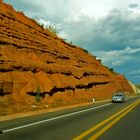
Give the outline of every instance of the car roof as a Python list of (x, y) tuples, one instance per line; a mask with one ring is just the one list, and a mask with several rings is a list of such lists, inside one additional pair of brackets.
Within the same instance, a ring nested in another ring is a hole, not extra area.
[(115, 96), (118, 95), (124, 95), (124, 93), (120, 92), (114, 94)]

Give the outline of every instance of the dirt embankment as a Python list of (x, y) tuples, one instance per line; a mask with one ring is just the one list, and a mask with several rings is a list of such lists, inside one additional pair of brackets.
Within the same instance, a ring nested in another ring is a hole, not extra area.
[[(133, 90), (130, 85), (125, 78), (121, 75), (116, 74), (112, 72), (107, 68), (102, 65), (95, 57), (91, 55), (85, 50), (79, 47), (72, 44), (67, 43), (62, 39), (42, 27), (35, 21), (25, 16), (22, 12), (18, 12), (14, 10), (12, 6), (4, 3), (0, 0), (0, 106), (5, 106), (0, 108), (0, 110), (4, 111), (9, 109), (16, 111), (23, 109), (24, 110), (31, 109), (28, 107), (38, 103), (41, 108), (41, 105), (48, 105), (49, 107), (53, 107), (63, 105), (73, 104), (91, 101), (93, 97), (97, 100), (103, 99), (107, 99), (111, 97), (113, 93), (119, 90), (128, 92), (133, 93)], [(13, 108), (12, 105), (16, 105)]]

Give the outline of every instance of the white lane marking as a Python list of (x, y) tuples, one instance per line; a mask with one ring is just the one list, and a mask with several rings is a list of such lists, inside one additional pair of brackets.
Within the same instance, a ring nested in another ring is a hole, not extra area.
[(83, 110), (71, 113), (64, 115), (60, 115), (62, 116), (55, 117), (48, 119), (36, 122), (30, 124), (24, 125), (17, 127), (5, 130), (2, 130), (2, 133), (4, 133), (12, 131), (19, 129), (20, 129), (31, 126), (39, 124), (46, 122), (52, 121), (55, 120), (66, 117), (81, 113), (92, 110), (103, 107), (111, 105), (113, 103), (109, 103), (107, 104), (103, 104), (105, 105), (98, 106)]

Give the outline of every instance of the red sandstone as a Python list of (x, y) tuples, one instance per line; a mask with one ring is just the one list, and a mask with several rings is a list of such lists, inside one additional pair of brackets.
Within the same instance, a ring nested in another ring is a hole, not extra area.
[(83, 49), (77, 46), (67, 43), (62, 39), (57, 36), (46, 29), (44, 29), (35, 21), (27, 17), (21, 12), (16, 12), (13, 7), (9, 5), (4, 3), (0, 0), (0, 84), (1, 98), (0, 102), (7, 102), (9, 98), (13, 100), (18, 103), (31, 104), (35, 103), (35, 97), (37, 93), (37, 87), (41, 88), (40, 89), (40, 93), (42, 97), (41, 103), (49, 104), (49, 106), (54, 106), (58, 104), (64, 104), (73, 103), (86, 102), (94, 98), (97, 100), (110, 98), (114, 92), (119, 91), (130, 92), (128, 93), (133, 94), (133, 90), (126, 79), (123, 76), (110, 71), (107, 67), (103, 66), (96, 58), (88, 53)]

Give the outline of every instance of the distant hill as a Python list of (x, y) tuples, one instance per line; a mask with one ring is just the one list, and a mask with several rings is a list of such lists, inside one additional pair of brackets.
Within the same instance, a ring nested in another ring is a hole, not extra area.
[(135, 86), (137, 91), (137, 94), (140, 94), (140, 84), (136, 84)]
[(140, 89), (140, 84), (136, 84), (135, 86)]
[(136, 88), (140, 90), (140, 84), (136, 84), (136, 86), (135, 84)]

